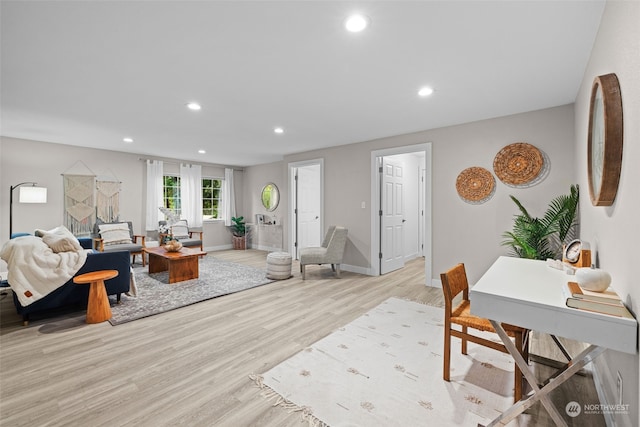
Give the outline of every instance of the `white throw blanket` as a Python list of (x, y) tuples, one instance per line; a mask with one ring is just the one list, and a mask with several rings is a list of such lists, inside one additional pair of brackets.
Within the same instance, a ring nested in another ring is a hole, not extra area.
[(8, 282), (18, 298), (22, 306), (27, 306), (44, 297), (67, 282), (83, 266), (86, 261), (88, 250), (60, 252), (56, 254), (40, 237), (30, 236), (25, 236), (9, 240), (3, 247), (0, 256), (8, 265)]

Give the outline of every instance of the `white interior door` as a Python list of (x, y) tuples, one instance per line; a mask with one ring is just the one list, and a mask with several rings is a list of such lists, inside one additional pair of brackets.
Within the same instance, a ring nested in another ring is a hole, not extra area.
[(380, 220), (381, 226), (381, 248), (380, 267), (381, 275), (403, 267), (404, 265), (404, 222), (405, 218), (404, 205), (404, 171), (402, 163), (393, 161), (383, 157), (381, 170), (381, 216)]
[(298, 167), (296, 172), (297, 202), (296, 210), (297, 214), (297, 249), (308, 247), (315, 247), (320, 246), (322, 239), (321, 200), (321, 171), (319, 163), (306, 166)]
[(425, 245), (425, 192), (425, 176), (426, 172), (424, 168), (425, 167), (421, 167), (419, 173), (419, 180), (420, 178), (419, 187), (419, 220), (418, 224), (419, 228), (419, 242), (418, 255), (424, 257), (425, 255), (424, 247)]

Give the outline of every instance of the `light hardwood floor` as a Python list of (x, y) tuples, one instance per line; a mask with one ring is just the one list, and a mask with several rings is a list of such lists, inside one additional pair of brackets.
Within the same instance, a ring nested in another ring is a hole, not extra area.
[[(423, 260), (413, 260), (403, 269), (378, 278), (343, 272), (341, 279), (334, 279), (328, 266), (309, 266), (307, 280), (302, 282), (298, 265), (294, 263), (293, 278), (117, 326), (106, 323), (89, 325), (84, 323), (84, 312), (75, 312), (45, 318), (34, 316), (28, 327), (23, 327), (9, 295), (0, 299), (0, 426), (234, 426), (301, 426), (299, 417), (269, 403), (248, 378), (250, 374), (264, 372), (393, 296), (442, 306), (442, 290), (424, 286)], [(571, 400), (598, 403), (589, 375), (573, 379), (551, 395), (558, 404)], [(265, 251), (218, 251), (211, 255), (228, 260), (264, 268), (266, 257)], [(553, 424), (539, 403), (511, 425), (545, 426)], [(568, 417), (569, 425), (604, 425), (603, 417), (591, 417), (576, 424)], [(541, 339), (538, 350), (544, 352), (547, 345)], [(453, 351), (460, 350), (454, 340)], [(426, 418), (422, 425), (430, 426)]]

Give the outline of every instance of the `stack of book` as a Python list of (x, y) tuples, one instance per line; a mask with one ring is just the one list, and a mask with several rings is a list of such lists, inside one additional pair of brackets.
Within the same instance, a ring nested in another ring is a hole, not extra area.
[(594, 292), (582, 289), (576, 282), (567, 282), (563, 289), (566, 299), (566, 305), (570, 307), (595, 312), (621, 317), (634, 318), (617, 294), (613, 290), (609, 289), (603, 292)]

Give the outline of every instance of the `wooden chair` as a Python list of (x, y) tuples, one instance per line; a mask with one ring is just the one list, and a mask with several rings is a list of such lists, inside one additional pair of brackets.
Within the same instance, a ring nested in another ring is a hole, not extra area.
[[(198, 247), (203, 252), (203, 231), (196, 231), (189, 229), (187, 220), (180, 220), (172, 225), (168, 226), (168, 232), (159, 234), (159, 238), (160, 242), (164, 242), (165, 238), (169, 236), (178, 240), (185, 247)], [(167, 221), (159, 221), (159, 227), (167, 227)], [(193, 235), (197, 233), (197, 237)]]
[[(128, 221), (109, 223), (105, 223), (98, 220), (94, 226), (93, 239), (94, 249), (101, 252), (107, 252), (124, 250), (128, 250), (132, 257), (132, 264), (134, 264), (136, 255), (141, 255), (143, 268), (146, 264), (146, 259), (144, 251), (146, 235), (134, 235), (132, 222)], [(123, 234), (128, 234), (128, 239), (119, 240)], [(118, 237), (111, 237), (112, 234)]]
[[(444, 381), (450, 381), (450, 364), (451, 336), (462, 339), (462, 354), (467, 354), (467, 340), (505, 353), (509, 352), (503, 344), (468, 333), (468, 328), (496, 333), (488, 319), (475, 316), (470, 313), (469, 288), (464, 264), (460, 263), (446, 272), (440, 275), (443, 289), (445, 304), (444, 364), (443, 369), (443, 377)], [(526, 361), (528, 359), (528, 342), (529, 330), (508, 324), (502, 324), (508, 335), (514, 338), (516, 347)], [(519, 368), (515, 364), (514, 402), (521, 400), (523, 392), (523, 377)], [(462, 292), (462, 299), (457, 306), (453, 308), (453, 299)], [(461, 325), (461, 330), (451, 328), (453, 324)]]

